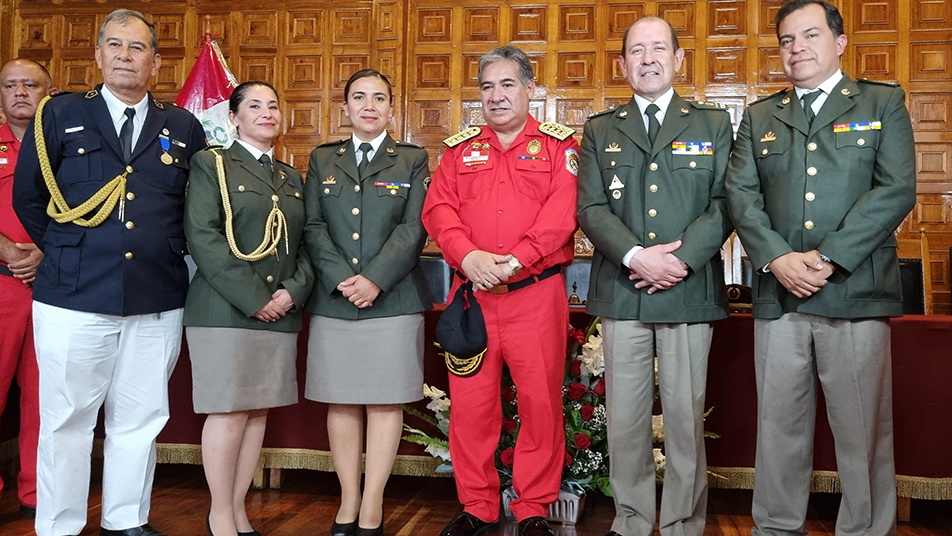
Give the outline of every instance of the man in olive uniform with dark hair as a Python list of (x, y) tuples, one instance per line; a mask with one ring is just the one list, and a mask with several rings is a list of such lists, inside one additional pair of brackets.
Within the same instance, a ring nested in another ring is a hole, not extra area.
[(741, 124), (726, 178), (730, 213), (754, 266), (755, 361), (758, 399), (758, 431), (753, 509), (754, 535), (803, 534), (812, 470), (817, 378), (823, 390), (836, 447), (837, 465), (843, 493), (835, 534), (895, 535), (896, 493), (893, 442), (889, 317), (903, 314), (894, 231), (915, 203), (915, 163), (913, 133), (902, 90), (892, 84), (850, 79), (839, 70), (839, 59), (846, 47), (842, 18), (834, 6), (819, 0), (795, 0), (784, 5), (776, 16), (782, 68), (794, 87), (750, 105)]
[(616, 514), (610, 536), (650, 536), (654, 530), (656, 514), (654, 461), (652, 454), (651, 414), (654, 391), (654, 359), (657, 355), (660, 390), (664, 414), (667, 463), (660, 518), (661, 535), (702, 535), (707, 505), (707, 479), (703, 432), (703, 419), (708, 357), (713, 331), (710, 322), (727, 316), (727, 301), (719, 250), (731, 231), (723, 182), (730, 154), (732, 131), (729, 114), (716, 104), (685, 101), (671, 87), (684, 55), (670, 24), (658, 17), (643, 17), (628, 29), (619, 63), (635, 95), (626, 105), (594, 115), (587, 123), (581, 150), (578, 205), (580, 226), (595, 246), (586, 311), (602, 317), (608, 406), (608, 437)]

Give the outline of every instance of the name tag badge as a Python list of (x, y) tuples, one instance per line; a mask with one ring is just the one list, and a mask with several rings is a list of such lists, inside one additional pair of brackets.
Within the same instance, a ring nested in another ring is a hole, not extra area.
[(84, 126), (78, 126), (74, 127), (66, 128), (63, 132), (67, 134), (82, 131), (84, 130)]
[(479, 152), (473, 152), (468, 155), (464, 155), (462, 160), (464, 164), (470, 164), (474, 163), (479, 162), (485, 163), (489, 158), (489, 154), (483, 154)]

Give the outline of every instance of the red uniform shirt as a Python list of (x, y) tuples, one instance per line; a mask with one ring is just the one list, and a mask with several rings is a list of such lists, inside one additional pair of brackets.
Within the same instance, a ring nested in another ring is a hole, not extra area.
[(9, 124), (4, 123), (0, 128), (0, 233), (15, 243), (32, 243), (32, 240), (21, 225), (12, 207), (12, 191), (14, 170), (16, 165), (20, 144), (10, 129)]
[(512, 253), (524, 266), (526, 275), (536, 275), (552, 265), (570, 265), (574, 257), (573, 235), (577, 225), (576, 219), (578, 144), (572, 137), (560, 140), (539, 130), (540, 123), (530, 116), (525, 128), (505, 151), (491, 128), (483, 127), (480, 134), (445, 150), (428, 191), (422, 218), (426, 229), (437, 241), (448, 264), (458, 270), (465, 255), (476, 249), (502, 255)]

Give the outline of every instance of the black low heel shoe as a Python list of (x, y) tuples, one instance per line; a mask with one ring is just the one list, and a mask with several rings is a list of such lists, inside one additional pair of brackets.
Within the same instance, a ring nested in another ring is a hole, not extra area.
[(352, 522), (341, 524), (334, 521), (330, 530), (330, 536), (355, 536), (358, 532), (358, 521), (356, 520)]
[(262, 536), (261, 533), (253, 529), (252, 531), (248, 532), (237, 532), (237, 536)]
[(358, 527), (356, 532), (356, 536), (383, 536), (383, 522), (381, 522), (380, 526), (373, 529), (369, 529)]
[(210, 524), (210, 513), (206, 516), (205, 525), (206, 529), (209, 536), (214, 536)]

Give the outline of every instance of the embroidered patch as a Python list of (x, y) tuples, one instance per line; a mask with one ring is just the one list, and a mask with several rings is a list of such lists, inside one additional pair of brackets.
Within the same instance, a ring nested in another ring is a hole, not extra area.
[(576, 176), (578, 175), (579, 163), (579, 155), (576, 149), (565, 149), (566, 166), (566, 170)]

